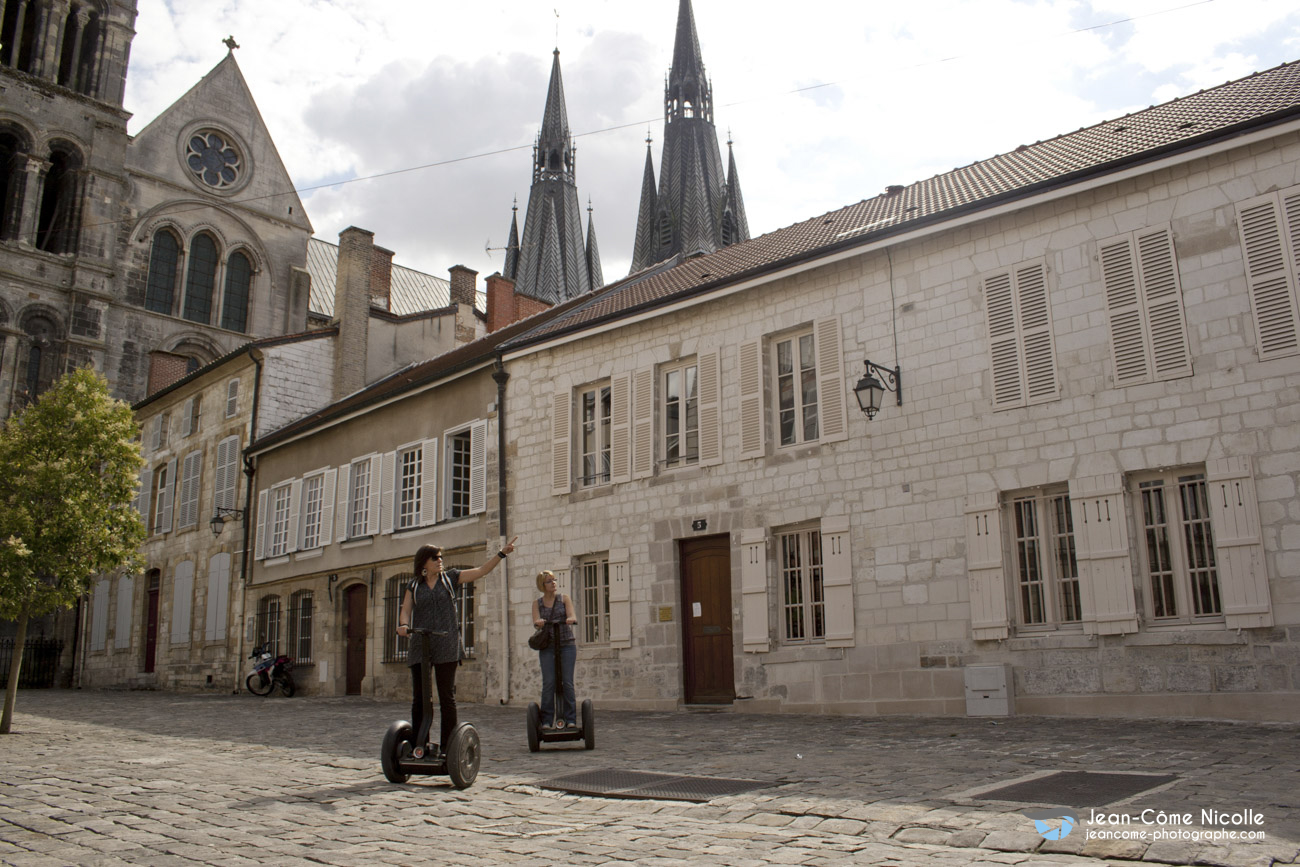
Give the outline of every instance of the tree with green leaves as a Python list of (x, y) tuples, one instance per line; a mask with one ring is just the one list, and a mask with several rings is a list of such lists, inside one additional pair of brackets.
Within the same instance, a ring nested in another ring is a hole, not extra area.
[(146, 536), (142, 520), (131, 504), (137, 490), (142, 462), (135, 418), (129, 405), (110, 396), (105, 378), (88, 368), (75, 370), (62, 377), (34, 403), (9, 418), (0, 431), (0, 618), (17, 622), (17, 631), (0, 726), (0, 734), (10, 733), (28, 621), (71, 606), (88, 591), (96, 575), (140, 568), (139, 547)]

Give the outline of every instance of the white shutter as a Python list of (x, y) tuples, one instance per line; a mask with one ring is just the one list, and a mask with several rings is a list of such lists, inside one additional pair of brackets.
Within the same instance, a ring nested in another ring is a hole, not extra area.
[(1251, 463), (1249, 457), (1235, 457), (1207, 461), (1207, 491), (1217, 559), (1219, 584), (1227, 628), (1235, 629), (1273, 626), (1271, 598)]
[(632, 476), (636, 479), (651, 477), (654, 469), (653, 457), (654, 453), (654, 382), (655, 374), (653, 368), (646, 368), (632, 373), (632, 426)]
[(154, 532), (170, 532), (173, 528), (173, 506), (177, 484), (177, 458), (172, 458), (166, 465), (164, 483), (159, 492), (158, 514), (158, 521)]
[(471, 515), (483, 513), (486, 509), (486, 433), (487, 425), (486, 421), (479, 421), (470, 426), (470, 492), (469, 511)]
[(106, 646), (108, 604), (110, 591), (110, 580), (104, 577), (97, 582), (93, 596), (91, 620), (90, 651), (104, 651)]
[(115, 624), (115, 636), (114, 645), (115, 649), (125, 649), (130, 647), (133, 620), (134, 598), (134, 582), (132, 576), (119, 576), (118, 582), (117, 605)]
[(240, 383), (238, 379), (234, 379), (229, 382), (227, 388), (227, 394), (225, 410), (225, 418), (231, 418), (238, 414), (238, 400)]
[(324, 474), (322, 489), (320, 533), (320, 546), (328, 546), (333, 541), (336, 489), (338, 474), (338, 469), (329, 469)]
[(617, 374), (611, 378), (611, 481), (616, 484), (629, 481), (631, 477), (631, 374)]
[(286, 530), (286, 553), (297, 551), (300, 546), (301, 533), (299, 523), (300, 519), (303, 479), (294, 479), (290, 484), (288, 522)]
[(173, 599), (171, 616), (170, 643), (174, 645), (181, 645), (190, 643), (193, 593), (194, 563), (188, 559), (177, 564), (173, 577)]
[(349, 531), (350, 479), (351, 462), (339, 467), (336, 506), (336, 525), (335, 538), (340, 542), (347, 542)]
[(609, 550), (609, 597), (610, 619), (610, 646), (616, 648), (631, 648), (630, 562), (628, 548)]
[(984, 287), (990, 351), (994, 409), (1024, 406), (1024, 390), (1013, 289), (1010, 271), (986, 277)]
[(763, 384), (762, 379), (762, 342), (760, 338), (742, 343), (739, 349), (740, 408), (740, 427), (741, 439), (740, 458), (745, 459), (763, 456), (765, 450), (764, 435), (765, 426), (762, 411)]
[(848, 516), (838, 516), (823, 519), (821, 523), (821, 534), (826, 624), (825, 644), (829, 647), (852, 647), (856, 644), (854, 591), (850, 534), (850, 520)]
[(1054, 399), (1058, 396), (1058, 386), (1053, 335), (1047, 285), (1047, 273), (1045, 265), (1040, 262), (1016, 269), (1016, 290), (1017, 312), (1022, 336), (1026, 391), (1026, 403), (1032, 404)]
[(770, 633), (767, 574), (766, 537), (765, 529), (743, 529), (740, 534), (741, 587), (742, 593), (742, 639), (744, 652), (766, 652), (770, 649), (769, 638)]
[(214, 515), (217, 508), (232, 509), (236, 507), (239, 470), (239, 437), (234, 435), (221, 440), (218, 444), (216, 456), (216, 466), (214, 482)]
[(268, 491), (264, 489), (258, 495), (256, 537), (256, 548), (255, 559), (264, 559), (266, 555), (266, 539), (268, 520), (266, 510), (268, 499)]
[(1149, 382), (1151, 372), (1149, 354), (1131, 238), (1126, 235), (1098, 245), (1108, 317), (1110, 325), (1115, 384), (1121, 386)]
[(383, 459), (382, 455), (376, 454), (369, 457), (369, 480), (370, 486), (366, 527), (365, 534), (372, 537), (379, 535), (380, 527), (382, 468)]
[(160, 414), (154, 417), (151, 434), (151, 450), (156, 451), (161, 448), (162, 440), (162, 427), (164, 419), (164, 415)]
[(1253, 310), (1259, 358), (1266, 359), (1290, 355), (1300, 351), (1300, 314), (1296, 298), (1300, 253), (1300, 188), (1292, 187), (1280, 195), (1275, 193), (1240, 203), (1238, 207), (1238, 225), (1245, 263), (1247, 286)]
[(419, 520), (422, 526), (433, 526), (437, 520), (437, 472), (438, 462), (437, 437), (423, 440), (422, 447), (421, 472), (421, 512)]
[(817, 381), (820, 422), (820, 433), (819, 438), (821, 442), (837, 442), (847, 438), (847, 427), (845, 393), (845, 382), (840, 321), (838, 317), (828, 317), (815, 321), (814, 328), (816, 347)]
[(965, 506), (967, 534), (966, 557), (970, 599), (972, 637), (977, 640), (1005, 639), (1009, 634), (1009, 627), (998, 496), (996, 492), (969, 496)]
[(552, 397), (551, 416), (551, 494), (556, 495), (569, 493), (571, 489), (571, 443), (570, 434), (572, 414), (571, 389), (566, 386), (557, 389)]
[(181, 423), (181, 437), (189, 437), (193, 432), (193, 407), (195, 398), (191, 397), (185, 401), (183, 405)]
[(1138, 631), (1138, 622), (1132, 573), (1123, 481), (1119, 474), (1106, 474), (1101, 476), (1071, 479), (1069, 486), (1076, 557), (1080, 581), (1082, 626), (1085, 634), (1120, 634)]
[(150, 518), (150, 506), (151, 502), (153, 473), (152, 469), (146, 468), (140, 473), (140, 487), (137, 498), (138, 510), (149, 533), (152, 534), (152, 527), (148, 526)]
[(1164, 380), (1191, 375), (1192, 371), (1180, 280), (1171, 231), (1167, 225), (1137, 232), (1135, 236), (1145, 315), (1149, 331), (1153, 372), (1156, 379)]
[(211, 558), (209, 562), (205, 617), (205, 641), (218, 641), (225, 638), (228, 624), (231, 555), (227, 552), (221, 552)]
[(188, 454), (183, 458), (177, 521), (177, 528), (195, 526), (198, 521), (198, 507), (200, 486), (201, 452), (196, 451)]
[(720, 397), (719, 367), (720, 357), (718, 350), (699, 353), (697, 358), (698, 386), (698, 408), (699, 462), (702, 466), (714, 465), (721, 462)]
[(382, 468), (380, 484), (381, 492), (379, 507), (380, 511), (380, 532), (390, 534), (394, 531), (396, 525), (395, 514), (395, 481), (396, 451), (390, 451), (382, 454)]

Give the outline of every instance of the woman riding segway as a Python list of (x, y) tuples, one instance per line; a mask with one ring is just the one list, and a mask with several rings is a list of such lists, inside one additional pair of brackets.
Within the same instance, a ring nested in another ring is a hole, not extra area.
[(536, 585), (543, 594), (532, 603), (532, 618), (539, 632), (529, 644), (538, 650), (542, 681), (541, 707), (534, 703), (529, 703), (527, 715), (529, 751), (536, 752), (542, 742), (584, 739), (587, 750), (594, 748), (594, 719), (591, 700), (582, 702), (582, 722), (578, 723), (574, 676), (577, 648), (572, 626), (577, 622), (575, 609), (569, 595), (557, 592), (558, 584), (553, 572), (546, 570), (537, 574)]

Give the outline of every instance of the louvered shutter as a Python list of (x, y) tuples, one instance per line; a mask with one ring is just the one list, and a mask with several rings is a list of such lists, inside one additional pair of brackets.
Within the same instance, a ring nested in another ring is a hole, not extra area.
[(209, 564), (205, 619), (205, 641), (218, 641), (225, 638), (228, 624), (231, 555), (227, 552), (221, 552), (211, 558)]
[(1056, 398), (1058, 394), (1058, 385), (1048, 290), (1046, 268), (1041, 262), (1020, 268), (1016, 270), (1018, 312), (1022, 334), (1026, 391), (1026, 403), (1033, 404)]
[(967, 536), (966, 560), (970, 598), (972, 637), (977, 640), (1005, 639), (1010, 635), (998, 496), (995, 492), (968, 496), (965, 509)]
[(431, 438), (423, 441), (422, 447), (421, 510), (420, 521), (422, 526), (431, 526), (437, 522), (437, 471), (438, 461), (437, 438)]
[(338, 477), (338, 469), (329, 469), (324, 474), (322, 490), (320, 534), (320, 543), (322, 547), (330, 545), (333, 539), (335, 516), (335, 508), (336, 488)]
[(341, 543), (347, 541), (349, 537), (349, 506), (351, 501), (350, 488), (351, 462), (339, 468), (337, 489), (335, 539)]
[(300, 546), (301, 533), (300, 522), (302, 491), (303, 483), (302, 479), (294, 479), (290, 485), (288, 523), (286, 530), (286, 553), (297, 551)]
[(741, 439), (740, 458), (745, 459), (763, 456), (765, 450), (764, 437), (765, 426), (762, 414), (763, 383), (762, 378), (762, 342), (760, 338), (742, 343), (739, 349), (740, 411), (740, 427)]
[(615, 484), (629, 481), (631, 477), (631, 375), (626, 373), (616, 375), (611, 378), (611, 480)]
[(470, 468), (469, 515), (480, 514), (486, 510), (486, 421), (479, 421), (470, 426)]
[(1245, 201), (1238, 206), (1238, 225), (1245, 262), (1246, 279), (1254, 316), (1259, 357), (1263, 360), (1290, 355), (1300, 350), (1300, 312), (1297, 305), (1297, 272), (1300, 268), (1300, 189), (1293, 187), (1283, 192)]
[(835, 442), (847, 439), (847, 427), (843, 354), (840, 323), (838, 316), (816, 320), (814, 326), (817, 360), (817, 380), (820, 422), (820, 441), (825, 442)]
[(185, 401), (183, 405), (181, 423), (181, 437), (189, 437), (193, 431), (193, 406), (195, 398), (191, 397)]
[(194, 563), (188, 559), (177, 564), (173, 577), (173, 599), (169, 642), (174, 645), (189, 644), (190, 638), (193, 593)]
[(770, 647), (769, 639), (770, 631), (767, 577), (766, 534), (764, 529), (743, 529), (740, 534), (740, 548), (742, 604), (742, 639), (744, 652), (767, 652)]
[(1024, 389), (1012, 281), (1010, 271), (993, 275), (985, 279), (984, 286), (990, 348), (993, 391), (993, 404), (995, 409), (1018, 407), (1024, 405)]
[(376, 454), (369, 457), (369, 497), (365, 535), (373, 537), (379, 535), (380, 528), (382, 484), (382, 455)]
[(1115, 381), (1117, 387), (1148, 382), (1151, 377), (1150, 361), (1132, 245), (1130, 236), (1125, 236), (1099, 244), (1099, 253), (1110, 328)]
[(552, 397), (551, 416), (551, 494), (556, 495), (569, 493), (571, 489), (571, 441), (570, 437), (572, 413), (571, 390), (566, 386), (556, 390)]
[(229, 508), (226, 497), (227, 490), (230, 485), (232, 467), (230, 458), (233, 444), (233, 438), (227, 438), (218, 442), (216, 450), (213, 484), (213, 515), (219, 514), (218, 509), (223, 508)]
[(177, 519), (177, 527), (183, 528), (197, 525), (201, 462), (202, 454), (196, 451), (185, 456), (182, 463), (182, 468), (178, 514)]
[(263, 490), (258, 493), (255, 559), (266, 559), (266, 536), (268, 520), (267, 519), (266, 508), (268, 500), (268, 490)]
[[(140, 486), (137, 498), (137, 507), (143, 522), (147, 524), (150, 519), (150, 507), (152, 495), (152, 485), (153, 473), (152, 469), (143, 469), (140, 475)], [(146, 528), (152, 533), (152, 527)]]
[(1164, 380), (1191, 375), (1192, 371), (1180, 280), (1171, 231), (1166, 225), (1137, 232), (1135, 237), (1142, 288), (1142, 295), (1149, 332), (1153, 371), (1156, 379)]
[(159, 492), (158, 515), (158, 521), (154, 532), (170, 532), (173, 528), (173, 507), (177, 482), (177, 459), (173, 458), (167, 462), (163, 484)]
[(118, 582), (117, 605), (115, 624), (115, 636), (114, 645), (115, 649), (125, 649), (130, 647), (131, 642), (134, 605), (134, 582), (132, 576), (119, 576)]
[(108, 604), (110, 591), (110, 579), (104, 578), (97, 582), (93, 596), (91, 620), (90, 651), (104, 651), (106, 646)]
[(632, 426), (632, 477), (637, 479), (650, 477), (653, 473), (654, 437), (654, 368), (647, 368), (633, 372), (632, 378)]
[(631, 620), (629, 550), (624, 548), (609, 550), (609, 572), (610, 646), (616, 648), (631, 648)]
[(720, 442), (721, 436), (719, 408), (720, 395), (719, 368), (719, 351), (700, 352), (697, 357), (698, 387), (699, 463), (703, 466), (715, 465), (721, 462), (721, 451)]
[(380, 513), (380, 533), (391, 534), (395, 528), (395, 475), (396, 455), (395, 451), (390, 451), (383, 454), (381, 462), (382, 468), (380, 484), (381, 493), (379, 505)]
[(154, 418), (152, 427), (151, 438), (151, 450), (156, 451), (161, 448), (162, 440), (162, 431), (164, 415), (160, 414)]
[(1226, 626), (1230, 629), (1268, 627), (1274, 623), (1268, 577), (1251, 462), (1248, 457), (1234, 457), (1207, 461), (1207, 489), (1218, 569), (1218, 575)]
[(829, 647), (855, 647), (855, 608), (850, 533), (850, 520), (848, 516), (837, 516), (823, 519), (821, 523), (821, 533), (826, 624), (825, 644)]
[(1069, 484), (1076, 559), (1079, 573), (1082, 628), (1086, 634), (1123, 634), (1137, 631), (1138, 625), (1122, 476), (1118, 474), (1105, 474), (1100, 476), (1072, 479)]
[(227, 388), (227, 394), (225, 410), (225, 418), (231, 418), (238, 414), (239, 379), (229, 381)]

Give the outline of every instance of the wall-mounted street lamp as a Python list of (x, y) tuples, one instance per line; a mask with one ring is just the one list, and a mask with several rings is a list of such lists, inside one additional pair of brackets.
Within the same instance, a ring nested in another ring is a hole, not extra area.
[[(891, 370), (875, 364), (864, 359), (865, 372), (853, 389), (860, 407), (869, 420), (874, 418), (880, 408), (884, 392), (889, 391), (897, 394), (897, 405), (902, 406), (901, 381), (901, 368), (897, 366)], [(876, 374), (881, 376), (877, 379)]]
[(217, 507), (214, 515), (209, 523), (214, 536), (218, 538), (221, 534), (227, 519), (232, 518), (236, 520), (242, 520), (244, 516), (244, 511), (240, 509), (235, 509), (223, 507)]

